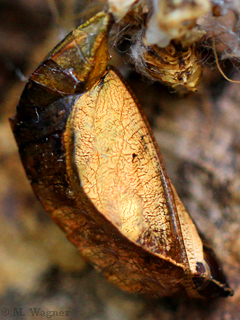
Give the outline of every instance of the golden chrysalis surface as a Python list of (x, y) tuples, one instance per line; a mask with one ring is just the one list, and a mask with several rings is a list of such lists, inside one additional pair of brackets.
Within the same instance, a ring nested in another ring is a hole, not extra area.
[(108, 32), (113, 22), (110, 14), (101, 12), (67, 36), (63, 42), (55, 48), (30, 78), (25, 88), (17, 108), (17, 115), (10, 121), (16, 139), (23, 164), (34, 191), (46, 210), (60, 227), (67, 233), (67, 237), (78, 247), (84, 257), (109, 280), (125, 290), (133, 292), (139, 292), (157, 297), (183, 293), (192, 298), (227, 296), (232, 294), (214, 254), (205, 241), (201, 239), (195, 226), (180, 200), (165, 171), (162, 159), (148, 123), (131, 91), (114, 69), (107, 66), (108, 55), (107, 48)]

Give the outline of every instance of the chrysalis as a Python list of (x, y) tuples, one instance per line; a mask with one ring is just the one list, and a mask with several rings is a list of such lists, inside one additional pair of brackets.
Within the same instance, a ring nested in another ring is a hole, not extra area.
[(68, 35), (50, 54), (31, 76), (24, 90), (17, 108), (17, 115), (10, 120), (23, 165), (36, 195), (52, 218), (67, 234), (68, 239), (77, 246), (88, 261), (109, 280), (125, 290), (132, 292), (139, 292), (157, 297), (183, 293), (192, 298), (225, 297), (233, 294), (210, 247), (201, 239), (195, 226), (180, 200), (165, 171), (161, 156), (149, 125), (138, 104), (135, 97), (116, 70), (107, 66), (108, 56), (108, 32), (113, 22), (110, 14), (101, 12)]

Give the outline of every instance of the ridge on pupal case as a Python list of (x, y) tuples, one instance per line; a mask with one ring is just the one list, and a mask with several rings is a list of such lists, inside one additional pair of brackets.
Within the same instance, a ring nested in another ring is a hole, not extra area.
[(132, 292), (139, 292), (157, 297), (178, 294), (196, 298), (204, 298), (225, 297), (233, 294), (227, 283), (213, 252), (202, 241), (194, 224), (180, 200), (165, 171), (160, 153), (148, 123), (131, 91), (117, 71), (107, 66), (108, 54), (108, 33), (112, 23), (111, 15), (101, 12), (68, 35), (50, 54), (31, 76), (24, 90), (17, 108), (17, 115), (11, 119), (11, 124), (19, 149), (22, 162), (35, 194), (56, 223), (66, 232), (69, 240), (77, 246), (85, 258), (108, 279), (123, 289)]
[(23, 120), (31, 119), (42, 112), (50, 104), (58, 100), (62, 97), (84, 92), (100, 79), (106, 69), (107, 63), (107, 59), (101, 59), (101, 56), (108, 57), (107, 39), (108, 29), (112, 23), (112, 19), (110, 15), (106, 15), (99, 13), (83, 25), (73, 31), (49, 53), (45, 60), (30, 77), (17, 107), (18, 119)]

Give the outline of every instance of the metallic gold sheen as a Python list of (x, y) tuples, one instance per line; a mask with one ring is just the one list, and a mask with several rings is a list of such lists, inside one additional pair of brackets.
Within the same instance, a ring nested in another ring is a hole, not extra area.
[(139, 292), (156, 297), (178, 294), (196, 298), (212, 298), (220, 296), (226, 297), (233, 294), (227, 283), (213, 251), (204, 239), (200, 238), (198, 231), (180, 200), (167, 175), (159, 150), (146, 119), (129, 87), (113, 68), (107, 67), (108, 55), (107, 47), (109, 30), (113, 22), (110, 14), (101, 12), (68, 35), (50, 54), (31, 76), (23, 92), (17, 107), (17, 114), (10, 121), (19, 149), (20, 156), (28, 178), (36, 195), (53, 219), (66, 233), (69, 240), (77, 246), (84, 257), (109, 280), (128, 292)]
[[(184, 275), (183, 279), (174, 279), (170, 270), (167, 277), (171, 277), (173, 283), (182, 283), (191, 297), (199, 297), (198, 293), (191, 289), (191, 276), (196, 273), (196, 265), (198, 261), (204, 263), (202, 242), (193, 223), (177, 195), (173, 190), (159, 159), (159, 152), (148, 127), (138, 108), (136, 103), (129, 92), (115, 72), (110, 70), (101, 82), (80, 97), (76, 103), (67, 124), (67, 129), (65, 133), (65, 142), (67, 150), (67, 170), (76, 193), (80, 185), (86, 195), (96, 210), (115, 226), (119, 231), (123, 235), (136, 245), (156, 256), (182, 268)], [(91, 260), (94, 264), (99, 265), (98, 257), (93, 254)], [(158, 291), (157, 295), (165, 295), (166, 289), (171, 292), (171, 288), (166, 286), (162, 292)], [(124, 277), (124, 273), (119, 274), (115, 272), (115, 278)], [(82, 207), (81, 195), (78, 200)], [(164, 184), (161, 178), (164, 174)], [(165, 281), (161, 277), (161, 282)]]

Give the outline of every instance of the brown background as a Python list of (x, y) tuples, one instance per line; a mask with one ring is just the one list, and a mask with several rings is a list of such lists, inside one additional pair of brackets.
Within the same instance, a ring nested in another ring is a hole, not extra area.
[[(199, 228), (211, 242), (221, 260), (231, 286), (235, 291), (235, 296), (217, 301), (190, 301), (171, 299), (151, 300), (141, 297), (124, 293), (111, 285), (95, 272), (91, 266), (85, 264), (75, 248), (66, 240), (64, 235), (46, 214), (32, 193), (19, 159), (16, 145), (7, 119), (15, 114), (15, 108), (25, 83), (24, 78), (29, 76), (55, 44), (74, 26), (72, 13), (80, 13), (78, 24), (98, 9), (91, 6), (91, 1), (58, 1), (58, 8), (49, 0), (1, 0), (0, 5), (0, 133), (0, 311), (0, 319), (16, 319), (13, 308), (22, 308), (26, 316), (21, 319), (46, 319), (46, 317), (32, 317), (29, 308), (37, 307), (43, 310), (70, 311), (70, 317), (60, 316), (51, 319), (125, 320), (143, 319), (147, 320), (166, 319), (214, 319), (235, 320), (240, 319), (240, 158), (240, 84), (230, 83), (223, 79), (215, 65), (211, 63), (211, 59), (205, 64), (203, 77), (198, 92), (185, 97), (180, 97), (164, 86), (143, 81), (123, 61), (120, 53), (113, 58), (114, 62), (127, 77), (130, 85), (140, 101), (148, 117), (163, 156), (168, 173), (180, 196)], [(240, 74), (232, 69), (232, 63), (225, 62), (225, 72), (234, 79), (240, 80)], [(4, 308), (9, 308), (9, 316), (4, 317), (1, 313)], [(87, 13), (82, 11), (86, 6), (85, 2), (90, 3), (90, 9)]]

